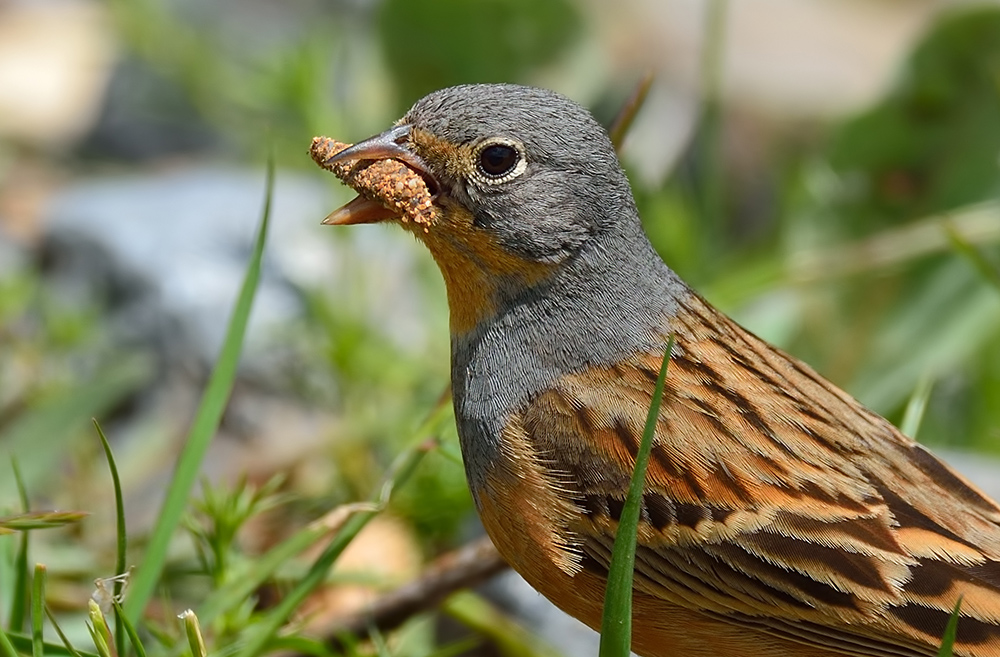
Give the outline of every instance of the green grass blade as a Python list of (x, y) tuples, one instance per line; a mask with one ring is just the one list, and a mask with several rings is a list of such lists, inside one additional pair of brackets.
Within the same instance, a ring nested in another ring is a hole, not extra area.
[(18, 653), (7, 634), (0, 626), (0, 654), (3, 657), (19, 657)]
[[(23, 631), (26, 618), (27, 604), (30, 594), (28, 582), (28, 567), (29, 533), (25, 530), (21, 534), (15, 561), (15, 577), (10, 618), (8, 628), (14, 631)], [(23, 513), (29, 513), (30, 504), (27, 492), (17, 459), (11, 456), (11, 464)]]
[(347, 520), (330, 543), (309, 569), (307, 573), (276, 607), (271, 610), (261, 621), (253, 627), (247, 641), (239, 652), (237, 657), (255, 657), (276, 637), (281, 627), (305, 598), (323, 583), (330, 569), (349, 544), (387, 501), (392, 490), (404, 484), (414, 472), (425, 454), (437, 444), (432, 441), (424, 441), (402, 454), (387, 481), (376, 495), (377, 504), (355, 513)]
[(973, 266), (983, 279), (1000, 291), (1000, 270), (987, 260), (983, 253), (961, 235), (953, 223), (948, 222), (944, 224), (949, 241), (954, 250), (964, 257)]
[(550, 646), (474, 592), (468, 590), (457, 592), (448, 597), (441, 605), (441, 609), (444, 613), (493, 641), (503, 657), (559, 657), (560, 653), (554, 648)]
[(647, 417), (641, 442), (638, 448), (633, 475), (616, 533), (609, 570), (601, 630), (599, 657), (627, 657), (630, 651), (631, 635), (632, 586), (638, 523), (647, 467), (660, 409), (670, 357), (675, 342), (672, 334), (668, 341)]
[(134, 624), (138, 622), (141, 612), (151, 597), (166, 560), (168, 546), (181, 520), (204, 457), (220, 421), (234, 381), (248, 319), (261, 273), (261, 263), (271, 210), (274, 181), (274, 159), (268, 161), (265, 202), (254, 248), (237, 301), (231, 316), (223, 345), (198, 409), (147, 548), (146, 552), (131, 584), (130, 593), (123, 607), (127, 618)]
[(31, 602), (32, 612), (31, 616), (32, 634), (32, 657), (45, 657), (43, 628), (44, 618), (44, 600), (47, 569), (43, 564), (36, 564), (34, 572)]
[[(115, 575), (126, 573), (127, 537), (122, 489), (118, 469), (110, 445), (98, 421), (94, 418), (93, 423), (103, 447), (112, 479), (116, 506), (116, 550)], [(124, 627), (122, 615), (116, 613), (115, 639), (118, 655), (124, 655)], [(114, 599), (121, 599), (122, 592), (125, 582), (117, 577), (114, 583)]]
[(699, 171), (699, 188), (698, 199), (702, 220), (707, 227), (708, 235), (717, 238), (722, 233), (725, 207), (725, 189), (722, 147), (722, 107), (721, 94), (723, 74), (725, 35), (728, 0), (710, 0), (705, 6), (705, 33), (700, 55), (702, 96), (701, 103), (701, 115), (697, 131), (697, 139)]
[(111, 643), (111, 638), (110, 631), (107, 625), (105, 617), (97, 602), (92, 599), (88, 601), (88, 617), (90, 621), (88, 628), (98, 654), (102, 657), (118, 657), (114, 651), (114, 647)]
[(620, 150), (637, 114), (645, 102), (647, 98), (654, 79), (652, 71), (647, 71), (640, 80), (631, 94), (613, 121), (608, 131), (612, 143), (616, 151)]
[(924, 415), (933, 386), (932, 376), (924, 375), (919, 380), (907, 404), (900, 427), (900, 431), (911, 438), (915, 439)]
[[(46, 642), (43, 646), (45, 657), (99, 657), (96, 653), (74, 649), (70, 646)], [(0, 643), (1, 644), (5, 641), (11, 646), (17, 655), (30, 655), (33, 649), (31, 636), (22, 634), (6, 633)], [(6, 657), (6, 652), (0, 645), (0, 657)], [(60, 630), (60, 635), (64, 643), (69, 643)], [(46, 611), (51, 621), (52, 616)]]
[[(133, 624), (128, 621), (117, 599), (113, 599), (112, 603), (115, 609), (116, 615), (124, 629), (136, 653), (137, 657), (146, 657), (146, 650)], [(126, 655), (120, 649), (118, 655)]]
[(0, 535), (15, 531), (26, 532), (33, 530), (61, 527), (78, 522), (87, 516), (87, 512), (77, 511), (34, 511), (11, 516), (0, 517)]
[(192, 657), (206, 657), (207, 651), (200, 625), (197, 615), (189, 609), (181, 613), (179, 617), (184, 626), (185, 634)]
[[(75, 649), (61, 628), (54, 615), (47, 605), (45, 611), (50, 623), (62, 642), (64, 648), (71, 657), (84, 657), (84, 655)], [(47, 654), (51, 655), (55, 654), (50, 646), (46, 646)]]
[(111, 657), (107, 651), (107, 646), (102, 644), (102, 640), (99, 635), (97, 630), (95, 630), (93, 626), (88, 623), (87, 625), (87, 629), (89, 633), (97, 651), (97, 657)]
[(957, 634), (957, 627), (959, 619), (962, 600), (961, 595), (956, 603), (945, 630), (941, 647), (938, 653), (938, 657), (952, 657), (954, 644)]

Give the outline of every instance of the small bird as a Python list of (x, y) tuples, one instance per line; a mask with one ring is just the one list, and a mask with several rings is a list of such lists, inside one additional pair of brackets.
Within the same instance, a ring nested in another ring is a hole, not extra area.
[(642, 230), (632, 193), (607, 134), (585, 109), (555, 92), (505, 83), (444, 88), (418, 101), (391, 129), (333, 156), (331, 163), (397, 160), (419, 174), (430, 188), (437, 219), (430, 225), (401, 220), (400, 213), (361, 196), (330, 216), (326, 223), (347, 224), (394, 220), (425, 243), (443, 274), (449, 302), (454, 406), (468, 482), (485, 529), (509, 564), (554, 604), (593, 628), (599, 628), (610, 554), (662, 358), (670, 335), (675, 338), (643, 496), (634, 574), (633, 647), (643, 656), (730, 657), (822, 656), (911, 657), (936, 655), (952, 610), (961, 598), (955, 655), (1000, 657), (1000, 506), (900, 431), (798, 360), (761, 340), (712, 307), (663, 263)]

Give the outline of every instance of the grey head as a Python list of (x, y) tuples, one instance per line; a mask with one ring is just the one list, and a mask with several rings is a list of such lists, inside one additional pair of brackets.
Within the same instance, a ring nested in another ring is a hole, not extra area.
[(607, 134), (584, 107), (553, 91), (511, 84), (474, 84), (441, 89), (419, 100), (399, 123), (411, 126), (411, 147), (427, 160), (443, 191), (473, 213), (473, 228), (490, 231), (496, 241), (511, 253), (531, 262), (558, 263), (576, 252), (594, 235), (621, 231), (633, 236), (642, 235), (629, 186)]

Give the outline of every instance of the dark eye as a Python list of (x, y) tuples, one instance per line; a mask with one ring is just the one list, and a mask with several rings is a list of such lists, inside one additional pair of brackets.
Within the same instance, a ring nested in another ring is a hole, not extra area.
[(479, 166), (483, 173), (491, 177), (501, 177), (511, 172), (516, 166), (520, 158), (518, 151), (512, 146), (504, 144), (493, 144), (485, 148), (480, 152), (479, 159)]

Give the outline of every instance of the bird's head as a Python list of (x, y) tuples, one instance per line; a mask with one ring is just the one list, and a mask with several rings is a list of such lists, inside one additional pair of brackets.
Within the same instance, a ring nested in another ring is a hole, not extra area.
[[(561, 95), (546, 90), (507, 84), (453, 86), (433, 93), (418, 101), (393, 128), (339, 153), (331, 161), (399, 159), (426, 179), (439, 211), (439, 220), (428, 228), (410, 223), (401, 223), (427, 245), (443, 273), (448, 290), (453, 332), (464, 332), (474, 327), (482, 317), (495, 313), (526, 290), (544, 283), (597, 240), (607, 249), (610, 236), (623, 232), (631, 235), (639, 227), (630, 190), (606, 132), (585, 109)], [(352, 203), (333, 214), (328, 224), (392, 220), (392, 214), (370, 202)]]

